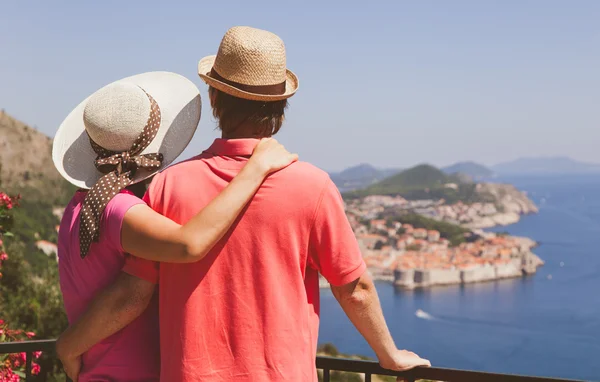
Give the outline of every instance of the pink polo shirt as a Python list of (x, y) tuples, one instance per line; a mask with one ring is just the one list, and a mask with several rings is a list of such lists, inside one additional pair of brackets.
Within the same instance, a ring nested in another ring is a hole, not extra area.
[[(127, 191), (123, 191), (109, 202), (102, 216), (100, 242), (92, 244), (86, 259), (81, 259), (78, 240), (79, 226), (79, 216), (86, 192), (77, 192), (66, 208), (60, 225), (58, 247), (60, 285), (69, 322), (76, 321), (97, 293), (112, 283), (120, 272), (125, 262), (125, 254), (121, 245), (121, 230), (123, 218), (128, 209), (144, 202)], [(130, 382), (159, 381), (159, 365), (160, 353), (158, 337), (157, 297), (145, 312), (128, 326), (95, 346), (83, 355), (83, 366), (79, 381), (125, 381)]]
[[(317, 381), (315, 362), (319, 321), (319, 298), (318, 271), (334, 285), (343, 285), (360, 277), (366, 268), (352, 230), (346, 218), (340, 194), (326, 173), (307, 163), (298, 162), (268, 177), (230, 231), (202, 261), (189, 264), (155, 263), (131, 257), (124, 268), (126, 272), (159, 284), (160, 293), (161, 381)], [(230, 140), (217, 139), (209, 149), (199, 156), (170, 167), (155, 177), (145, 199), (153, 209), (180, 224), (185, 223), (216, 197), (246, 163), (258, 141), (250, 139)]]

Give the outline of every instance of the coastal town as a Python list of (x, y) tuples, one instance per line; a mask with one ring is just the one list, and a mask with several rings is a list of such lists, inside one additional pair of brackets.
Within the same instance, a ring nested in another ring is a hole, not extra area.
[[(367, 197), (345, 201), (346, 213), (370, 272), (375, 279), (392, 282), (399, 287), (410, 289), (440, 285), (463, 284), (515, 277), (534, 273), (544, 262), (531, 251), (537, 244), (531, 239), (487, 232), (475, 227), (489, 227), (507, 221), (509, 225), (522, 214), (537, 212), (535, 206), (524, 196), (502, 201), (498, 203), (475, 203), (468, 205), (461, 202), (449, 205), (442, 200), (406, 200), (399, 196), (371, 195)], [(418, 227), (405, 221), (413, 221), (415, 215), (424, 217), (426, 222), (444, 222), (443, 227), (450, 227), (456, 231), (439, 232), (440, 230)], [(506, 213), (511, 215), (510, 220), (505, 220)]]

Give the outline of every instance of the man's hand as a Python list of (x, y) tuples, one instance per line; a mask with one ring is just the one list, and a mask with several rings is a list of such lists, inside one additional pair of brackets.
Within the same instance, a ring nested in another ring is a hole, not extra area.
[(74, 358), (64, 358), (59, 356), (59, 357), (63, 365), (63, 369), (64, 369), (68, 377), (74, 382), (78, 381), (79, 374), (81, 370), (82, 363), (81, 356), (78, 356)]
[[(380, 359), (379, 362), (382, 367), (386, 369), (397, 371), (404, 371), (412, 369), (416, 367), (430, 367), (431, 365), (430, 361), (419, 357), (418, 355), (412, 352), (405, 350), (396, 350), (389, 358), (385, 359)], [(400, 377), (396, 380), (399, 382), (404, 380)]]

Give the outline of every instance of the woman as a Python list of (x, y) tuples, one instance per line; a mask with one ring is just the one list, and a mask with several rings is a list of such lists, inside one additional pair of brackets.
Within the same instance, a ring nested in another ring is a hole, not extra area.
[[(169, 164), (182, 152), (193, 135), (200, 118), (201, 105), (198, 89), (186, 78), (172, 73), (155, 72), (141, 74), (118, 81), (99, 90), (74, 109), (60, 127), (54, 140), (53, 159), (58, 170), (68, 181), (84, 189), (77, 192), (66, 209), (60, 226), (58, 249), (60, 282), (69, 323), (73, 323), (82, 315), (96, 294), (114, 280), (122, 268), (126, 253), (156, 261), (189, 262), (200, 260), (222, 238), (268, 174), (284, 167), (297, 159), (273, 139), (261, 140), (244, 168), (213, 202), (187, 223), (181, 226), (153, 211), (139, 197), (143, 196), (144, 185), (155, 173)], [(81, 381), (158, 381), (160, 365), (156, 301), (152, 302), (146, 312), (124, 329), (95, 346), (84, 354), (81, 372), (75, 371)]]

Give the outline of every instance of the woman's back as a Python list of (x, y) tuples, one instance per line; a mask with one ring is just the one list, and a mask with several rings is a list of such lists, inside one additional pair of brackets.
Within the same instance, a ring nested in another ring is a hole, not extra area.
[[(121, 246), (121, 230), (123, 218), (129, 208), (144, 202), (126, 190), (113, 198), (106, 207), (102, 216), (99, 242), (92, 245), (85, 259), (81, 258), (79, 248), (79, 217), (86, 192), (77, 192), (67, 207), (60, 225), (58, 248), (60, 283), (67, 315), (70, 323), (76, 321), (85, 310), (95, 295), (113, 282), (120, 272), (125, 260), (125, 254)], [(158, 381), (160, 372), (160, 359), (157, 299), (156, 295), (144, 313), (125, 328), (95, 346), (83, 355), (83, 366), (79, 380), (83, 382), (91, 380), (96, 381), (109, 380), (130, 381)]]

